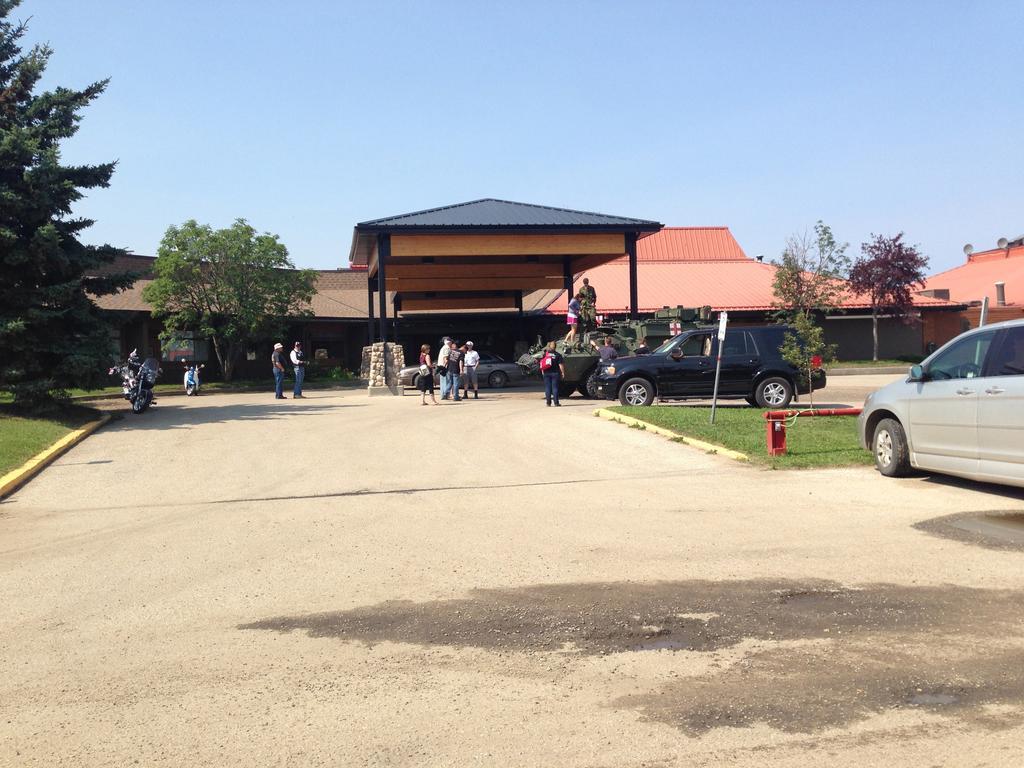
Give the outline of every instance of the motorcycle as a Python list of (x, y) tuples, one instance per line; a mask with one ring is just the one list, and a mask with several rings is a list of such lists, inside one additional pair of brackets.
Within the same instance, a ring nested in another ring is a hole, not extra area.
[(122, 386), (124, 398), (131, 402), (133, 413), (140, 414), (155, 402), (153, 388), (161, 371), (158, 361), (154, 358), (139, 359), (137, 350), (133, 350), (125, 363), (110, 368), (108, 374), (112, 375), (116, 374), (122, 376)]
[(184, 362), (185, 369), (183, 382), (186, 396), (191, 396), (199, 393), (200, 387), (200, 370), (206, 366), (202, 364), (191, 364)]

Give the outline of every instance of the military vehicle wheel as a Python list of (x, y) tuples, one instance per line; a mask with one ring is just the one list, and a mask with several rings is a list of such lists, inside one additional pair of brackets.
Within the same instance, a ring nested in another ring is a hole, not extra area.
[(558, 393), (559, 399), (569, 398), (576, 388), (576, 384), (561, 382), (558, 385)]
[(649, 406), (653, 402), (655, 394), (654, 386), (648, 380), (641, 378), (634, 378), (626, 381), (619, 390), (619, 398), (622, 405), (627, 406)]
[(592, 399), (597, 398), (597, 381), (598, 371), (596, 367), (586, 378), (584, 382), (580, 384), (579, 391), (582, 396)]
[(488, 386), (492, 388), (503, 388), (508, 383), (508, 376), (502, 371), (494, 371), (487, 377)]
[(770, 377), (761, 381), (756, 387), (755, 396), (758, 405), (763, 408), (785, 408), (791, 402), (793, 395), (793, 387), (787, 379), (780, 377)]

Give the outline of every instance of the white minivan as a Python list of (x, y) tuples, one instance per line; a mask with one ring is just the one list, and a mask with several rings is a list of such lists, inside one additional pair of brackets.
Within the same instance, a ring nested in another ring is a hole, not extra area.
[(907, 475), (912, 468), (960, 476), (971, 479), (1024, 487), (1024, 319), (983, 326), (960, 335), (929, 356), (922, 364), (911, 367), (908, 379), (888, 385), (868, 396), (857, 424), (862, 447), (873, 452), (876, 466), (883, 475), (894, 477)]

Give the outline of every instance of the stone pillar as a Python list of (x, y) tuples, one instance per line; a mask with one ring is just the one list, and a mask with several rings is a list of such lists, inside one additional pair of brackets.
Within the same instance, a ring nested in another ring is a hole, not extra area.
[(368, 383), (368, 394), (372, 396), (377, 395), (390, 394), (399, 396), (403, 394), (403, 389), (399, 384), (398, 373), (405, 364), (403, 346), (392, 343), (376, 342), (363, 348), (362, 361), (360, 375)]

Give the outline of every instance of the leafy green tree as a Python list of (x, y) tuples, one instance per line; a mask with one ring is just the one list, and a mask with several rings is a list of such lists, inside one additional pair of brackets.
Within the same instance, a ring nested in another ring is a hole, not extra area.
[(891, 237), (872, 234), (872, 241), (861, 244), (862, 255), (854, 264), (850, 272), (850, 283), (853, 290), (866, 295), (871, 303), (873, 340), (873, 360), (877, 361), (879, 356), (878, 316), (882, 310), (898, 318), (907, 318), (913, 304), (912, 290), (916, 286), (924, 287), (928, 265), (928, 258), (920, 253), (917, 247), (903, 241), (904, 232)]
[(12, 393), (17, 406), (39, 409), (66, 395), (65, 387), (92, 387), (103, 382), (114, 352), (110, 325), (90, 297), (114, 293), (131, 285), (134, 275), (114, 273), (109, 264), (125, 251), (106, 245), (98, 247), (84, 244), (77, 238), (93, 221), (72, 216), (72, 207), (83, 195), (83, 190), (107, 187), (116, 164), (70, 166), (61, 164), (60, 144), (78, 131), (82, 110), (105, 90), (106, 79), (77, 90), (59, 87), (51, 91), (36, 92), (52, 51), (48, 46), (36, 45), (25, 53), (20, 45), (27, 25), (10, 20), (19, 0), (0, 0), (0, 350), (0, 389)]
[(163, 341), (179, 337), (184, 331), (210, 338), (226, 382), (232, 379), (238, 361), (251, 343), (283, 331), (287, 318), (309, 314), (303, 309), (314, 293), (315, 275), (314, 270), (295, 270), (285, 247), (274, 234), (260, 234), (243, 219), (238, 219), (230, 228), (216, 230), (192, 220), (169, 228), (163, 237), (154, 266), (155, 279), (144, 289), (144, 298), (153, 306), (153, 315), (164, 321)]
[[(820, 357), (820, 366), (826, 366), (835, 359), (836, 345), (826, 343), (824, 337), (824, 329), (814, 321), (813, 315), (809, 312), (798, 312), (791, 322), (791, 331), (786, 333), (780, 350), (782, 358), (798, 369), (801, 380), (809, 383), (814, 366), (814, 357)], [(810, 402), (813, 407), (813, 390), (810, 394)]]
[(773, 284), (773, 290), (781, 319), (792, 319), (796, 314), (830, 310), (838, 305), (848, 286), (844, 280), (850, 265), (850, 260), (846, 255), (847, 243), (838, 243), (829, 226), (819, 220), (815, 225), (813, 238), (806, 233), (789, 236), (780, 259), (773, 263), (776, 268)]

